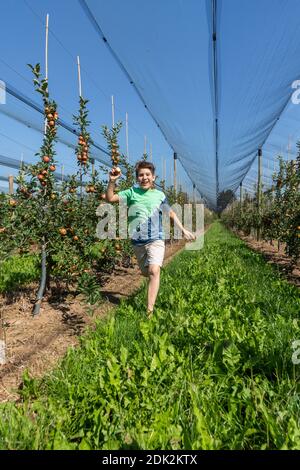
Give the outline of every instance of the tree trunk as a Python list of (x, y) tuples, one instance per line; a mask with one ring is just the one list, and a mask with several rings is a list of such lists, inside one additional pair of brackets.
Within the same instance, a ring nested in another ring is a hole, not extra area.
[(41, 250), (42, 257), (41, 266), (41, 273), (40, 286), (37, 294), (37, 298), (35, 304), (33, 312), (33, 316), (39, 315), (41, 304), (45, 290), (46, 284), (47, 275), (46, 262), (46, 248), (45, 241), (42, 245)]
[(1, 306), (0, 309), (0, 365), (4, 365), (6, 362), (6, 338), (4, 321), (3, 312)]

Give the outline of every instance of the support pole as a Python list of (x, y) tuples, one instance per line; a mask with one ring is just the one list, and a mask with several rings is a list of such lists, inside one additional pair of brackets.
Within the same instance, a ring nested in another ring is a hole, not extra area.
[(8, 178), (9, 186), (9, 193), (10, 195), (14, 193), (13, 182), (14, 184), (14, 178), (11, 174)]
[[(258, 150), (258, 171), (257, 190), (257, 208), (258, 216), (260, 216), (261, 212), (261, 172), (262, 154), (262, 150), (260, 147)], [(257, 242), (260, 238), (260, 227), (258, 224), (257, 231)], [(259, 221), (260, 224), (260, 217), (258, 217)]]
[(177, 185), (177, 154), (175, 151), (173, 155), (174, 159), (174, 176), (173, 174), (174, 182), (174, 187), (175, 195), (176, 197)]
[[(45, 78), (48, 82), (48, 46), (49, 28), (49, 14), (47, 14), (46, 17), (46, 29), (45, 48)], [(46, 134), (47, 126), (47, 120), (45, 117), (44, 128), (44, 134)]]
[(243, 190), (242, 181), (240, 184), (240, 214), (242, 217), (243, 207), (242, 209), (243, 197)]
[(111, 98), (112, 114), (112, 125), (114, 128), (115, 124), (115, 110), (114, 101), (114, 97), (112, 94)]
[[(78, 76), (78, 80), (79, 94), (80, 100), (82, 97), (82, 88), (81, 75), (80, 58), (81, 57), (77, 56), (77, 62)], [(80, 201), (82, 202), (83, 195), (82, 178), (82, 164), (80, 167)]]
[(129, 163), (129, 141), (128, 124), (128, 114), (126, 111), (126, 148), (127, 160)]
[(146, 159), (147, 151), (147, 137), (145, 134), (144, 139), (144, 159)]
[(46, 17), (46, 35), (45, 52), (45, 79), (48, 80), (48, 46), (49, 28), (49, 14), (47, 14)]

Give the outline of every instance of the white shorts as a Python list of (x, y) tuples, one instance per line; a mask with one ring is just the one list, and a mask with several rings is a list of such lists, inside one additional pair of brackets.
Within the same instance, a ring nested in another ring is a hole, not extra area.
[(165, 244), (164, 240), (155, 240), (142, 245), (133, 245), (133, 249), (137, 259), (140, 268), (143, 274), (147, 274), (147, 267), (154, 264), (158, 265), (162, 268), (164, 258), (165, 250)]

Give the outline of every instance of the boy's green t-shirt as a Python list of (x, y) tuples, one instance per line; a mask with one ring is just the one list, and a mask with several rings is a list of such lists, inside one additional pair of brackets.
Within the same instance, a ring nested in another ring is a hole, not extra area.
[(162, 223), (162, 213), (165, 211), (169, 212), (169, 206), (165, 195), (162, 191), (155, 189), (142, 189), (142, 188), (134, 186), (130, 188), (119, 192), (118, 195), (122, 201), (126, 202), (128, 209), (128, 220), (132, 242), (135, 244), (144, 244), (155, 240), (164, 239), (164, 235)]

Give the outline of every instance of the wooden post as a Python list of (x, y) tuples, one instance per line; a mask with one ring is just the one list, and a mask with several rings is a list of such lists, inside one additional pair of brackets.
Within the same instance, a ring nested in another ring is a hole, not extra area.
[[(260, 147), (258, 150), (258, 171), (257, 190), (257, 210), (259, 216), (261, 213), (261, 172), (262, 154), (262, 150)], [(258, 225), (257, 230), (257, 242), (260, 238), (260, 228)]]
[(193, 182), (193, 202), (195, 205), (196, 201), (196, 196), (195, 189), (195, 185)]
[(14, 178), (11, 174), (8, 178), (9, 184), (9, 193), (10, 195), (14, 193), (13, 182), (14, 184)]
[(94, 178), (95, 172), (95, 161), (94, 159), (90, 159), (91, 163), (92, 171), (92, 175)]

